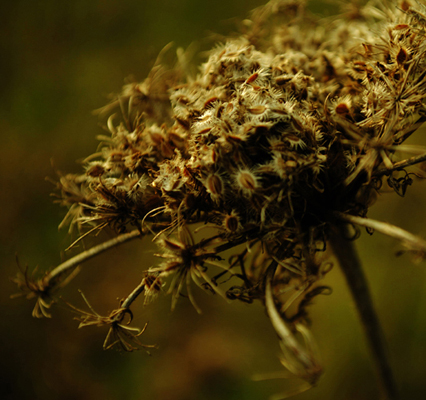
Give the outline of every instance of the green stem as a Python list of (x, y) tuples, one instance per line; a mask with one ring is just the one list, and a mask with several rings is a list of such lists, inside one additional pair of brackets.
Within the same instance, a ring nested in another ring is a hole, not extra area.
[(363, 325), (369, 346), (373, 356), (382, 386), (388, 400), (395, 400), (399, 399), (398, 392), (390, 365), (387, 354), (384, 337), (378, 316), (375, 310), (366, 278), (364, 274), (358, 254), (352, 241), (346, 239), (349, 235), (347, 226), (342, 226), (340, 231), (331, 233), (330, 241), (335, 255), (345, 276), (347, 282)]

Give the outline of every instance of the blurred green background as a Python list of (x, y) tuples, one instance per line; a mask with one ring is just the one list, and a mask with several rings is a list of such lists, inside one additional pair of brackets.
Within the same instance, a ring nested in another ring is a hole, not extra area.
[[(1, 261), (0, 298), (1, 311), (0, 336), (0, 397), (9, 400), (41, 399), (45, 400), (68, 399), (138, 400), (153, 399), (186, 400), (244, 400), (265, 399), (271, 394), (292, 390), (303, 383), (295, 380), (250, 381), (251, 374), (280, 371), (278, 341), (260, 305), (225, 304), (221, 299), (197, 292), (196, 296), (204, 312), (200, 317), (183, 298), (174, 313), (170, 313), (170, 297), (164, 297), (148, 308), (136, 303), (134, 326), (143, 326), (146, 321), (151, 321), (142, 338), (146, 344), (158, 343), (160, 347), (149, 357), (143, 351), (126, 354), (101, 350), (106, 331), (100, 328), (77, 329), (78, 324), (64, 307), (57, 307), (51, 320), (31, 319), (32, 303), (21, 299), (10, 300), (9, 296), (16, 291), (9, 278), (17, 273), (15, 253), (19, 255), (21, 264), (46, 269), (58, 264), (69, 241), (65, 231), (58, 233), (57, 226), (66, 212), (51, 202), (52, 185), (44, 180), (45, 176), (56, 177), (50, 161), (61, 171), (76, 172), (81, 169), (76, 161), (93, 152), (97, 147), (96, 135), (103, 133), (91, 111), (106, 104), (108, 93), (119, 91), (126, 77), (145, 78), (159, 51), (169, 42), (185, 47), (213, 32), (230, 33), (234, 28), (232, 17), (246, 17), (249, 10), (262, 4), (262, 0), (137, 0), (106, 0), (42, 1), (14, 0), (0, 5), (0, 205), (0, 255)], [(363, 233), (358, 245), (387, 337), (392, 361), (404, 399), (423, 399), (426, 392), (426, 264), (413, 265), (407, 256), (395, 257), (397, 243), (376, 233), (371, 237)], [(313, 330), (321, 349), (326, 372), (318, 387), (299, 395), (297, 399), (378, 399), (379, 395), (374, 373), (355, 311), (339, 269), (335, 267), (324, 283), (334, 287), (332, 296), (318, 298), (312, 308)], [(64, 297), (84, 309), (77, 288), (82, 289), (97, 312), (104, 314), (117, 307), (117, 299), (127, 295), (140, 280), (142, 271), (155, 263), (146, 239), (142, 244), (134, 242), (113, 250), (84, 265), (83, 270), (64, 292)], [(392, 194), (383, 194), (371, 211), (370, 217), (388, 221), (426, 237), (426, 182), (415, 182), (404, 199)], [(426, 143), (418, 132), (411, 142)], [(323, 4), (315, 2), (314, 7), (320, 10)]]

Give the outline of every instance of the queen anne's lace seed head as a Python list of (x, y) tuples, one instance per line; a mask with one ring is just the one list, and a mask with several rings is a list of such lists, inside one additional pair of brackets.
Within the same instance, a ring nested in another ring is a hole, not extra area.
[[(141, 234), (152, 234), (160, 249), (158, 255), (162, 260), (157, 267), (146, 266), (143, 283), (127, 299), (117, 315), (105, 317), (87, 315), (80, 321), (86, 325), (103, 321), (119, 329), (118, 340), (132, 348), (139, 331), (122, 324), (122, 316), (130, 313), (128, 306), (143, 291), (150, 302), (170, 281), (167, 291), (173, 295), (173, 308), (181, 294), (185, 292), (198, 311), (192, 292), (192, 282), (209, 292), (250, 303), (257, 299), (267, 303), (268, 314), (274, 321), (280, 313), (281, 322), (274, 322), (286, 357), (282, 364), (313, 385), (322, 371), (309, 347), (313, 339), (307, 329), (307, 303), (321, 291), (314, 288), (325, 273), (318, 256), (340, 220), (359, 224), (375, 200), (383, 175), (389, 175), (388, 185), (402, 196), (413, 180), (408, 173), (399, 178), (395, 172), (417, 161), (408, 161), (396, 167), (398, 147), (426, 120), (426, 44), (426, 7), (416, 1), (382, 1), (379, 6), (351, 4), (339, 18), (325, 22), (308, 14), (303, 1), (271, 0), (267, 5), (255, 11), (238, 39), (229, 39), (213, 48), (195, 76), (186, 74), (184, 53), (179, 49), (176, 68), (167, 69), (157, 62), (145, 82), (125, 86), (121, 95), (101, 112), (111, 114), (106, 123), (109, 134), (101, 137), (101, 150), (86, 159), (84, 174), (61, 176), (56, 186), (60, 193), (58, 202), (70, 209), (63, 223), (78, 228), (83, 235), (109, 228), (123, 234), (132, 226)], [(37, 316), (47, 315), (47, 292), (52, 283), (50, 276), (35, 284), (26, 273), (16, 281), (40, 299)], [(404, 243), (420, 255), (419, 243), (405, 237)], [(231, 249), (235, 252), (226, 264), (220, 254)], [(297, 330), (305, 339), (306, 348), (302, 348), (294, 335)], [(233, 281), (225, 294), (217, 282)], [(219, 267), (222, 272), (214, 276), (206, 271)], [(297, 303), (295, 315), (288, 312), (293, 302)], [(124, 340), (129, 334), (132, 339), (132, 346)], [(121, 111), (121, 122), (115, 113)]]

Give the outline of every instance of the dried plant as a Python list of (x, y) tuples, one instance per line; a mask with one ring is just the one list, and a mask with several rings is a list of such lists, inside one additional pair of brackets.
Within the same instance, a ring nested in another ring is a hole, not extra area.
[[(82, 292), (81, 294), (91, 312), (87, 312), (79, 309), (69, 303), (68, 306), (75, 312), (81, 315), (75, 319), (80, 321), (79, 328), (88, 326), (109, 327), (108, 333), (102, 347), (106, 350), (113, 348), (130, 352), (139, 348), (144, 348), (150, 354), (147, 348), (155, 348), (157, 345), (148, 345), (142, 344), (139, 340), (139, 336), (145, 331), (147, 324), (141, 329), (129, 326), (133, 318), (133, 314), (129, 308), (130, 305), (133, 301), (140, 293), (144, 288), (144, 282), (133, 291), (131, 295), (124, 301), (119, 308), (111, 312), (108, 316), (104, 317), (95, 312)], [(125, 324), (123, 321), (127, 315), (129, 319)]]
[(56, 184), (60, 203), (69, 210), (62, 224), (78, 229), (80, 239), (101, 230), (112, 230), (117, 236), (68, 260), (37, 281), (31, 281), (25, 272), (17, 284), (39, 300), (33, 316), (48, 316), (46, 309), (53, 303), (51, 288), (86, 260), (110, 248), (143, 235), (152, 235), (162, 261), (154, 268), (146, 269), (143, 281), (121, 305), (107, 317), (81, 311), (80, 326), (105, 325), (111, 327), (104, 348), (118, 344), (126, 351), (142, 345), (137, 338), (143, 331), (121, 323), (126, 315), (132, 316), (129, 305), (143, 292), (148, 305), (163, 291), (172, 295), (172, 309), (181, 295), (186, 293), (196, 310), (200, 312), (191, 290), (192, 281), (207, 291), (220, 294), (225, 300), (262, 301), (281, 344), (283, 367), (313, 387), (323, 372), (313, 337), (309, 329), (308, 306), (313, 298), (330, 290), (320, 283), (331, 267), (324, 252), (329, 243), (342, 268), (358, 308), (379, 371), (384, 392), (390, 400), (398, 397), (377, 317), (353, 242), (362, 227), (396, 237), (417, 260), (425, 259), (426, 242), (400, 228), (366, 217), (383, 184), (403, 196), (416, 177), (424, 178), (421, 168), (411, 167), (426, 160), (424, 148), (403, 144), (426, 120), (426, 7), (416, 0), (372, 1), (361, 7), (357, 2), (346, 5), (341, 15), (324, 20), (308, 13), (304, 1), (272, 0), (245, 20), (239, 38), (225, 40), (214, 48), (195, 76), (188, 73), (186, 53), (179, 49), (175, 68), (165, 68), (158, 59), (150, 75), (143, 83), (130, 85), (99, 113), (106, 116), (109, 134), (101, 137), (100, 150), (86, 159), (82, 175), (62, 175)]

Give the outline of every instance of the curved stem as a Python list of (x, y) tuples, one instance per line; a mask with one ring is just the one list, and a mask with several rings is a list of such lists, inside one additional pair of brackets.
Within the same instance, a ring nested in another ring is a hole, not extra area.
[(352, 241), (345, 239), (348, 235), (348, 226), (342, 226), (340, 231), (331, 233), (330, 241), (335, 255), (345, 276), (347, 282), (363, 325), (364, 329), (371, 352), (372, 352), (381, 383), (388, 400), (398, 400), (399, 396), (387, 354), (384, 337), (378, 316), (375, 310), (366, 278), (357, 252)]
[(403, 229), (391, 224), (367, 218), (352, 215), (339, 212), (335, 212), (334, 216), (341, 220), (354, 224), (376, 230), (384, 234), (399, 240), (408, 247), (409, 250), (413, 250), (419, 252), (422, 257), (424, 258), (426, 254), (426, 241), (419, 237)]
[(105, 251), (116, 246), (134, 239), (141, 236), (140, 230), (136, 229), (128, 233), (122, 234), (112, 239), (95, 246), (77, 255), (62, 263), (55, 268), (47, 275), (43, 279), (44, 284), (48, 287), (50, 282), (69, 270)]
[(143, 291), (144, 291), (145, 287), (145, 282), (143, 279), (142, 281), (127, 297), (123, 302), (121, 305), (121, 309), (122, 308), (128, 309), (130, 306)]
[(274, 277), (278, 264), (276, 260), (273, 260), (267, 269), (265, 280), (265, 308), (272, 324), (281, 341), (280, 342), (284, 357), (281, 361), (284, 366), (291, 372), (297, 376), (307, 381), (310, 385), (308, 388), (313, 386), (318, 380), (322, 374), (323, 370), (315, 354), (311, 351), (312, 338), (309, 332), (300, 324), (295, 324), (295, 329), (302, 334), (305, 339), (305, 347), (301, 345), (290, 328), (283, 319), (276, 307), (274, 299), (273, 286), (272, 286)]

